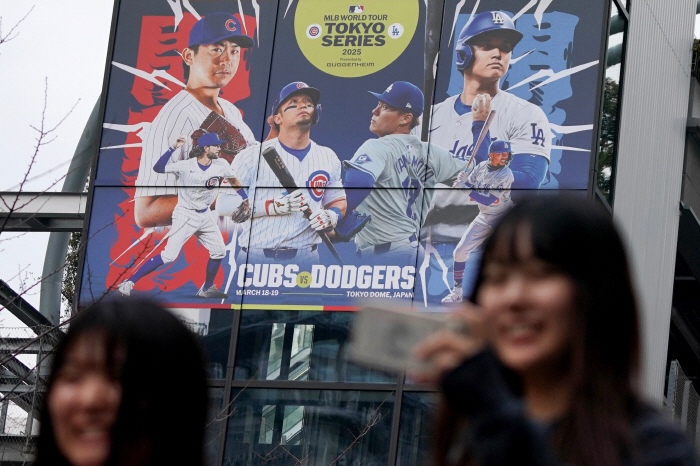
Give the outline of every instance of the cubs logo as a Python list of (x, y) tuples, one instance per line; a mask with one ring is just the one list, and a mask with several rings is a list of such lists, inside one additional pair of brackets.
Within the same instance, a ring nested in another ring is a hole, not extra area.
[(295, 86), (299, 89), (308, 88), (308, 85), (306, 83), (300, 82)]
[(237, 22), (233, 19), (230, 19), (226, 21), (225, 26), (227, 30), (234, 32), (237, 30), (236, 23)]
[(212, 177), (207, 180), (205, 184), (206, 188), (210, 190), (219, 187), (221, 183), (221, 177)]
[(500, 12), (492, 12), (492, 20), (493, 24), (499, 25), (503, 25), (505, 21), (503, 17)]
[(316, 39), (320, 37), (322, 32), (322, 27), (318, 24), (312, 24), (307, 27), (306, 34), (309, 39)]
[(324, 193), (325, 188), (330, 178), (329, 174), (326, 171), (320, 170), (311, 174), (306, 184), (307, 184), (308, 189), (311, 196), (314, 201), (320, 201)]

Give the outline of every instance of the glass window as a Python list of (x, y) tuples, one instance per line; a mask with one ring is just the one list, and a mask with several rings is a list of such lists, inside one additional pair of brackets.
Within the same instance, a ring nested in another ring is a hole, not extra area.
[(207, 414), (207, 425), (205, 433), (205, 457), (207, 465), (212, 466), (216, 464), (216, 459), (222, 437), (221, 433), (222, 421), (225, 417), (221, 415), (223, 403), (224, 389), (209, 389), (209, 406)]
[(212, 379), (225, 379), (231, 335), (233, 318), (233, 311), (222, 309), (203, 309), (171, 308), (170, 310), (178, 316), (193, 332), (199, 336), (207, 358), (207, 369), (208, 377)]
[(612, 207), (614, 199), (614, 184), (618, 130), (619, 126), (619, 108), (621, 64), (624, 53), (627, 23), (626, 19), (615, 3), (611, 2), (611, 14), (603, 97), (601, 122), (600, 143), (596, 174), (596, 182), (598, 190)]
[(433, 425), (434, 411), (437, 405), (438, 397), (437, 393), (417, 392), (403, 392), (399, 436), (399, 443), (397, 461), (397, 466), (415, 466), (431, 464), (432, 443), (434, 436)]
[(363, 368), (348, 362), (346, 358), (349, 329), (354, 312), (284, 311), (244, 311), (242, 315), (237, 348), (234, 378), (238, 380), (283, 380), (306, 381), (390, 383), (396, 381), (395, 377)]
[(224, 464), (232, 466), (243, 465), (249, 466), (266, 464), (322, 466), (335, 465), (343, 466), (358, 465), (387, 465), (389, 458), (389, 448), (394, 398), (394, 392), (258, 389), (244, 388), (233, 392), (226, 437)]

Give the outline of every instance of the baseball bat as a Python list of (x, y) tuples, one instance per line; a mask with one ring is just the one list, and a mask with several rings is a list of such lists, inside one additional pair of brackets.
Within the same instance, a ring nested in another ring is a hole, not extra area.
[(488, 115), (483, 127), (479, 135), (471, 156), (469, 160), (467, 165), (467, 169), (471, 164), (475, 156), (489, 129), (494, 118), (496, 112), (495, 110), (491, 110)]
[[(262, 155), (281, 184), (291, 192), (295, 191), (299, 189), (287, 167), (274, 147), (268, 147), (263, 151)], [(343, 266), (343, 262), (339, 254), (325, 232), (321, 231), (316, 231), (337, 262)], [(307, 209), (304, 213), (304, 216), (308, 219), (311, 213), (311, 209), (307, 205)]]

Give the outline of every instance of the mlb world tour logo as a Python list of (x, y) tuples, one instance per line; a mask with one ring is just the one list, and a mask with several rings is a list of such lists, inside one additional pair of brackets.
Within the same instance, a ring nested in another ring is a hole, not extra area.
[(317, 68), (331, 75), (343, 77), (359, 77), (374, 73), (388, 66), (404, 52), (413, 39), (419, 21), (420, 13), (419, 0), (365, 0), (364, 5), (351, 5), (325, 0), (299, 0), (295, 15), (295, 35), (300, 48), (305, 57)]

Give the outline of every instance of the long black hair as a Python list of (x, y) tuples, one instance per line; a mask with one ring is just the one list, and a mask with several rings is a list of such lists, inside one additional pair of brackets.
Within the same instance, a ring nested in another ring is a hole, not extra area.
[[(204, 357), (195, 335), (176, 317), (153, 302), (139, 299), (104, 301), (93, 305), (79, 315), (71, 322), (68, 332), (56, 348), (51, 374), (49, 378), (45, 400), (49, 398), (56, 381), (56, 375), (66, 362), (66, 357), (81, 338), (88, 337), (103, 345), (107, 371), (118, 376), (122, 389), (122, 397), (116, 422), (113, 428), (111, 454), (107, 464), (119, 465), (128, 463), (147, 466), (182, 464), (200, 466), (204, 464), (204, 438), (207, 404), (207, 389)], [(37, 459), (35, 464), (40, 466), (69, 464), (57, 448), (49, 410), (45, 401), (41, 415), (41, 429), (37, 445)]]
[[(506, 214), (485, 244), (484, 254), (471, 301), (475, 301), (484, 279), (484, 265), (492, 261), (515, 264), (528, 258), (523, 256), (521, 235), (529, 235), (533, 256), (546, 262), (571, 279), (575, 283), (576, 301), (573, 313), (570, 370), (573, 384), (572, 403), (563, 419), (554, 426), (554, 449), (563, 462), (576, 466), (593, 464), (603, 466), (619, 465), (622, 458), (632, 453), (630, 423), (636, 400), (635, 386), (639, 368), (640, 343), (637, 308), (623, 242), (607, 212), (587, 201), (567, 196), (539, 195), (521, 202)], [(439, 434), (438, 456), (445, 437)]]

